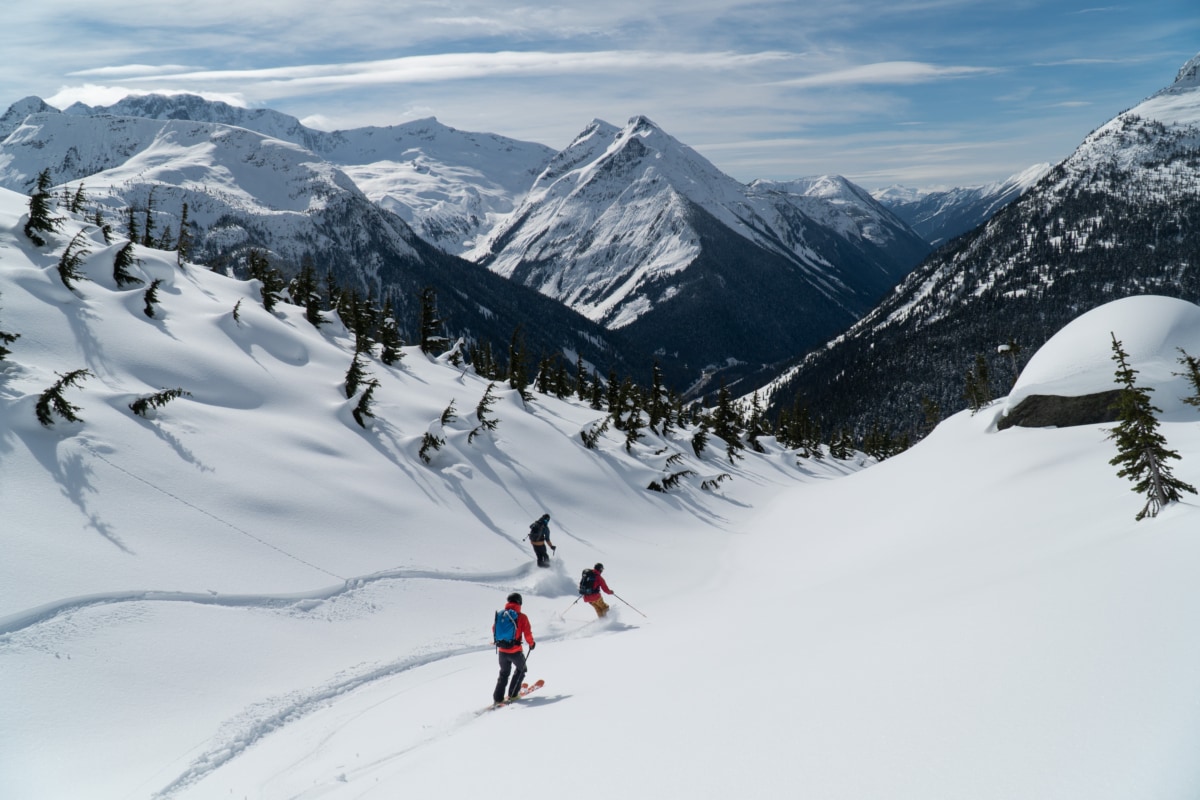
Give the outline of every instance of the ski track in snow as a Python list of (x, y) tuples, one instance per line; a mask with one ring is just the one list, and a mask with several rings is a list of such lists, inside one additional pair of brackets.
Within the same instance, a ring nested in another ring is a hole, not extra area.
[[(376, 682), (444, 660), (491, 649), (493, 645), (463, 645), (403, 658), (356, 673), (344, 675), (306, 692), (297, 692), (278, 698), (264, 700), (224, 724), (204, 753), (194, 759), (186, 771), (152, 796), (165, 800), (194, 785), (240, 755), (260, 740), (315, 711), (329, 706), (340, 697)], [(412, 742), (371, 762), (345, 771), (341, 778), (358, 777), (452, 734), (482, 715), (481, 710), (463, 713)], [(623, 623), (611, 618), (590, 620), (567, 630), (540, 636), (539, 641), (559, 641), (635, 629), (636, 625)], [(503, 576), (514, 577), (537, 569), (532, 564)], [(539, 698), (542, 704), (557, 701), (561, 696)], [(430, 577), (426, 574), (408, 573), (403, 577)], [(559, 620), (578, 621), (559, 614)], [(457, 576), (452, 580), (468, 580)]]

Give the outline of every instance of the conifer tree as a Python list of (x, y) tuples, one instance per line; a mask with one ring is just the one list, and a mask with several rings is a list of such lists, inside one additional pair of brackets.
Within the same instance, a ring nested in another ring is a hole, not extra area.
[(448, 406), (443, 411), (440, 417), (440, 424), (444, 427), (448, 425), (457, 419), (454, 399), (452, 398)]
[(1182, 399), (1184, 403), (1200, 408), (1200, 359), (1190, 355), (1181, 348), (1178, 349), (1181, 355), (1178, 361), (1184, 366), (1185, 371), (1181, 373), (1172, 373), (1187, 379), (1192, 388), (1192, 394)]
[(47, 243), (39, 234), (53, 232), (58, 226), (61, 220), (51, 216), (51, 208), (52, 196), (50, 192), (51, 182), (50, 169), (46, 168), (39, 173), (34, 193), (30, 196), (29, 209), (29, 216), (23, 230), (26, 236), (37, 246), (43, 246)]
[(156, 187), (152, 186), (147, 196), (142, 231), (142, 242), (143, 246), (152, 248), (157, 246), (154, 236), (155, 226), (153, 215), (154, 207), (154, 192)]
[(423, 437), (423, 441), (418, 453), (419, 457), (427, 464), (431, 462), (430, 450), (437, 451), (445, 444), (445, 440), (429, 431), (426, 431)]
[(381, 346), (380, 359), (385, 365), (394, 366), (402, 360), (404, 355), (403, 348), (404, 344), (397, 321), (390, 314), (382, 322), (380, 328), (380, 342)]
[(99, 229), (106, 244), (112, 244), (112, 226), (105, 221), (101, 209), (96, 207), (93, 217), (93, 222)]
[(588, 401), (590, 391), (588, 374), (585, 368), (582, 355), (577, 354), (575, 376), (575, 382), (574, 391), (577, 398), (581, 401)]
[(712, 421), (713, 433), (725, 442), (727, 457), (731, 463), (741, 458), (740, 451), (745, 448), (741, 441), (742, 423), (741, 416), (724, 381), (722, 379), (718, 392), (717, 404), (712, 415)]
[(132, 203), (126, 207), (126, 235), (130, 242), (140, 242), (140, 234), (136, 216), (137, 210)]
[(648, 416), (648, 426), (657, 433), (665, 435), (671, 426), (671, 410), (670, 395), (664, 384), (661, 367), (657, 359), (653, 362), (651, 384), (646, 404), (646, 409)]
[(694, 452), (697, 457), (701, 456), (706, 448), (709, 440), (709, 422), (707, 418), (702, 418), (697, 424), (691, 439), (691, 444)]
[(1128, 355), (1112, 333), (1113, 360), (1117, 363), (1115, 378), (1121, 389), (1115, 405), (1119, 415), (1119, 422), (1110, 432), (1108, 437), (1116, 442), (1118, 453), (1109, 463), (1121, 467), (1117, 476), (1128, 478), (1135, 482), (1134, 491), (1146, 496), (1147, 502), (1135, 518), (1138, 522), (1147, 516), (1154, 518), (1164, 505), (1181, 500), (1183, 492), (1196, 493), (1195, 488), (1173, 476), (1167, 463), (1167, 459), (1179, 459), (1178, 453), (1167, 449), (1165, 439), (1158, 430), (1159, 424), (1155, 414), (1161, 411), (1151, 404), (1149, 397), (1152, 387), (1140, 387), (1135, 384), (1136, 371), (1128, 364)]
[(305, 317), (309, 323), (318, 328), (326, 322), (321, 313), (321, 297), (316, 270), (310, 256), (304, 255), (300, 269), (296, 277), (290, 282), (288, 290), (291, 301), (305, 309)]
[(78, 422), (82, 420), (76, 415), (80, 408), (66, 400), (63, 394), (66, 388), (77, 387), (84, 379), (92, 376), (91, 371), (84, 369), (78, 369), (61, 376), (58, 381), (42, 393), (35, 405), (35, 413), (38, 420), (45, 428), (54, 424), (53, 411), (69, 422)]
[(352, 415), (356, 422), (361, 427), (366, 428), (365, 418), (374, 418), (373, 407), (374, 392), (379, 387), (379, 383), (377, 379), (372, 379), (366, 382), (366, 388), (360, 397), (358, 402), (352, 411)]
[(187, 202), (183, 202), (181, 210), (180, 227), (178, 237), (175, 246), (177, 253), (177, 264), (181, 266), (192, 258), (193, 242), (193, 234), (190, 227), (189, 212), (189, 206)]
[(422, 352), (431, 355), (437, 355), (444, 351), (448, 343), (448, 339), (442, 332), (445, 321), (439, 314), (437, 306), (436, 289), (431, 286), (426, 286), (422, 291), (420, 299), (419, 324), (420, 337), (419, 346)]
[(527, 356), (522, 326), (519, 322), (510, 338), (508, 380), (510, 387), (519, 391), (523, 401), (528, 402), (533, 399), (528, 390), (529, 382)]
[(81, 229), (71, 240), (63, 252), (57, 265), (57, 269), (61, 282), (69, 289), (73, 289), (73, 282), (79, 280), (87, 280), (80, 270), (83, 259), (91, 253), (81, 245), (84, 239), (84, 233)]
[(80, 182), (76, 190), (73, 194), (68, 208), (71, 213), (80, 214), (82, 212), (87, 200), (83, 182)]
[(266, 254), (258, 250), (251, 250), (248, 255), (248, 264), (250, 277), (259, 280), (261, 284), (260, 292), (264, 309), (272, 313), (276, 305), (282, 298), (282, 293), (286, 287), (286, 282), (281, 272), (271, 265)]
[(365, 382), (370, 376), (364, 364), (361, 360), (361, 354), (356, 353), (352, 359), (352, 363), (347, 372), (345, 378), (345, 386), (344, 390), (347, 398), (351, 398), (357, 393), (359, 386)]
[(152, 395), (141, 397), (129, 404), (130, 409), (139, 416), (146, 417), (151, 409), (163, 408), (171, 400), (186, 396), (191, 396), (190, 393), (180, 388), (166, 389)]
[(158, 289), (162, 282), (162, 279), (154, 279), (144, 292), (144, 312), (147, 317), (151, 318), (155, 318), (155, 305), (158, 301)]
[(496, 401), (493, 391), (495, 384), (490, 382), (476, 407), (476, 418), (479, 424), (468, 435), (468, 443), (472, 442), (475, 437), (484, 431), (495, 430), (498, 420), (490, 416), (492, 407)]
[(143, 284), (143, 280), (134, 276), (129, 272), (129, 268), (138, 262), (133, 252), (134, 243), (130, 241), (118, 249), (114, 257), (113, 277), (118, 287)]

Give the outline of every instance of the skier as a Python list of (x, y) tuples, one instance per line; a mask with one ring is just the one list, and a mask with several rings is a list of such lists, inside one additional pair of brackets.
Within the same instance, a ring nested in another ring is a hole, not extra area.
[[(504, 611), (497, 612), (493, 630), (494, 642), (498, 652), (500, 670), (493, 694), (493, 702), (498, 704), (515, 699), (519, 694), (526, 671), (526, 658), (522, 646), (522, 637), (528, 643), (530, 654), (536, 647), (529, 619), (521, 610), (522, 598), (520, 594), (513, 592), (508, 596)], [(512, 675), (509, 681), (510, 671)]]
[(591, 570), (584, 570), (580, 585), (580, 592), (583, 596), (583, 600), (593, 606), (599, 618), (605, 616), (609, 608), (601, 596), (601, 591), (607, 594), (613, 594), (603, 577), (604, 565), (597, 562)]
[(548, 568), (550, 564), (550, 557), (547, 551), (547, 547), (556, 553), (556, 548), (550, 540), (549, 522), (550, 518), (549, 513), (545, 513), (530, 525), (529, 540), (533, 547), (538, 566)]

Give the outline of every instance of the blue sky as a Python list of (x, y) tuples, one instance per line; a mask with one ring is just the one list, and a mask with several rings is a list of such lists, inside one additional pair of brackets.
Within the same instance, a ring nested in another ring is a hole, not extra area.
[(282, 110), (322, 129), (395, 124), (430, 116), (459, 129), (492, 132), (562, 148), (595, 117), (618, 125), (642, 113), (740, 181), (838, 172), (871, 189), (896, 183), (921, 187), (972, 185), (1003, 178), (1037, 162), (1061, 160), (1092, 130), (1171, 81), (1181, 65), (1200, 51), (1200, 4), (1193, 0), (1135, 0), (1113, 4), (1011, 0), (834, 0), (595, 0), (517, 4), (494, 0), (217, 0), (185, 4), (127, 0), (44, 0), (5, 7), (0, 43), (0, 108), (34, 94), (61, 108), (75, 101), (104, 105), (129, 92), (188, 91), (244, 105)]

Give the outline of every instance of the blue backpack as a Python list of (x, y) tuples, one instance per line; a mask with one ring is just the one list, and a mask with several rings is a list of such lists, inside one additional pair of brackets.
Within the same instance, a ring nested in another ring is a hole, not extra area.
[(514, 609), (506, 609), (496, 612), (494, 624), (494, 646), (507, 648), (518, 645), (520, 641), (517, 629), (518, 614)]

